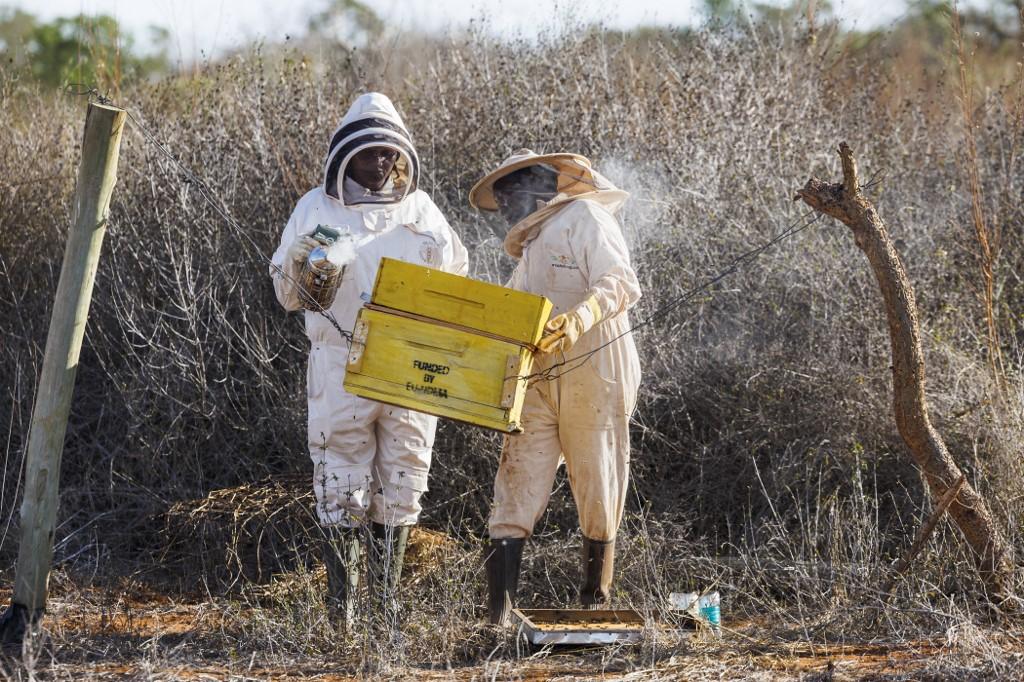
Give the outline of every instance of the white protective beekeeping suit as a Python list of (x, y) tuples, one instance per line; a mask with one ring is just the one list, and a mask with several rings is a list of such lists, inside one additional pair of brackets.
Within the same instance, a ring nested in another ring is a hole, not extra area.
[(584, 537), (601, 542), (613, 541), (621, 518), (628, 480), (630, 450), (629, 420), (635, 405), (641, 370), (626, 311), (637, 302), (641, 294), (620, 226), (613, 216), (628, 196), (592, 169), (586, 158), (571, 154), (538, 155), (522, 149), (474, 187), (469, 202), (483, 210), (496, 210), (492, 183), (518, 168), (541, 163), (559, 172), (557, 196), (511, 228), (504, 241), (506, 251), (519, 261), (508, 286), (548, 297), (554, 305), (552, 316), (576, 310), (585, 329), (569, 351), (538, 354), (534, 371), (539, 374), (557, 364), (567, 363), (551, 370), (551, 380), (534, 380), (527, 392), (522, 415), (523, 433), (506, 437), (495, 483), (495, 499), (489, 522), (490, 538), (528, 538), (546, 507), (558, 466), (564, 458)]
[[(334, 132), (325, 164), (323, 184), (304, 195), (297, 204), (284, 231), (271, 268), (277, 298), (286, 310), (299, 310), (302, 306), (296, 281), (302, 267), (286, 256), (294, 241), (323, 224), (341, 231), (340, 243), (350, 246), (355, 258), (345, 268), (331, 311), (342, 329), (351, 331), (359, 308), (369, 300), (381, 257), (390, 257), (459, 274), (467, 272), (467, 250), (427, 194), (417, 188), (419, 161), (405, 127), (390, 99), (377, 92), (359, 96)], [(375, 523), (402, 526), (414, 524), (421, 510), (419, 499), (426, 489), (437, 418), (368, 400), (347, 393), (342, 386), (349, 347), (336, 328), (319, 312), (305, 311), (305, 328), (311, 344), (308, 368), (308, 448), (314, 464), (314, 485), (320, 522), (327, 526), (351, 527), (362, 523), (367, 515)], [(373, 193), (346, 179), (345, 168), (354, 154), (369, 147), (388, 147), (400, 153), (394, 172), (384, 191)]]

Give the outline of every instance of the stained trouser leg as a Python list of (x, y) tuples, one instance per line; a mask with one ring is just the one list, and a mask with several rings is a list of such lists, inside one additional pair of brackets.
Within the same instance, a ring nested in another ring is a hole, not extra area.
[(375, 424), (375, 432), (377, 447), (373, 465), (373, 486), (369, 512), (371, 521), (380, 526), (401, 528), (415, 525), (421, 512), (420, 499), (427, 490), (437, 418), (402, 408), (384, 405)]
[(375, 606), (375, 622), (380, 625), (395, 626), (400, 613), (398, 599), (405, 554), (411, 528), (417, 522), (421, 509), (420, 500), (427, 487), (437, 418), (402, 408), (384, 405), (379, 414), (375, 427), (377, 450), (374, 461), (372, 493), (369, 514), (371, 520), (368, 536), (368, 572), (370, 596)]
[(332, 618), (345, 627), (350, 626), (354, 617), (359, 576), (360, 534), (370, 500), (371, 467), (376, 446), (374, 423), (379, 404), (349, 394), (341, 387), (347, 351), (340, 346), (314, 344), (311, 348), (307, 378), (308, 406), (308, 449), (314, 466), (313, 479), (317, 516), (322, 529), (321, 554), (327, 573), (326, 603)]
[(524, 538), (489, 539), (485, 562), (488, 585), (488, 605), (489, 621), (494, 624), (505, 625), (515, 604), (521, 560), (525, 542)]
[(592, 367), (585, 365), (581, 370), (561, 379), (560, 431), (570, 486), (576, 503), (583, 537), (580, 600), (586, 606), (607, 602), (610, 598), (614, 567), (615, 538), (622, 516), (628, 483), (630, 451), (629, 434), (629, 416), (635, 403), (635, 393), (631, 387), (607, 381)]
[(523, 433), (506, 436), (494, 485), (494, 501), (489, 520), (489, 541), (485, 551), (485, 565), (488, 583), (488, 615), (490, 623), (505, 624), (515, 603), (520, 569), (525, 540), (546, 508), (561, 455), (555, 409), (549, 400), (548, 386), (541, 390), (536, 385), (527, 391), (522, 414)]
[(347, 351), (340, 346), (314, 345), (310, 353), (307, 379), (308, 401), (308, 450), (314, 466), (312, 481), (317, 503), (316, 512), (322, 526), (354, 526), (363, 524), (371, 501), (371, 483), (374, 458), (377, 448), (375, 425), (381, 405), (346, 392), (342, 387)]
[(595, 433), (599, 438), (585, 438), (585, 434), (576, 434), (570, 439), (576, 447), (587, 448), (581, 453), (567, 448), (566, 461), (570, 484), (577, 505), (583, 537), (580, 592), (580, 601), (585, 607), (610, 601), (614, 567), (615, 537), (621, 518), (628, 479), (628, 440), (625, 444), (625, 451), (601, 451), (600, 444), (617, 443), (613, 431)]
[(557, 413), (548, 398), (548, 386), (534, 385), (527, 391), (521, 416), (523, 433), (505, 436), (494, 485), (494, 500), (489, 519), (488, 528), (490, 539), (527, 538), (547, 506), (561, 455)]

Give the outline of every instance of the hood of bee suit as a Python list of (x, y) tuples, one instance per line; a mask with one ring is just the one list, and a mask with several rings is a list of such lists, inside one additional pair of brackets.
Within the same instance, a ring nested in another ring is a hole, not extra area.
[(352, 157), (361, 150), (371, 147), (385, 147), (398, 151), (399, 157), (391, 177), (394, 186), (395, 202), (400, 201), (416, 190), (419, 179), (419, 160), (405, 125), (390, 99), (381, 93), (371, 92), (360, 96), (353, 103), (332, 136), (324, 170), (323, 189), (327, 195), (343, 202), (343, 184), (346, 168)]
[(508, 156), (500, 165), (485, 176), (469, 191), (469, 203), (478, 210), (497, 211), (497, 206), (493, 193), (494, 182), (513, 172), (531, 165), (542, 164), (558, 172), (557, 195), (542, 207), (510, 228), (504, 240), (505, 249), (512, 257), (521, 258), (524, 245), (537, 236), (545, 220), (573, 200), (590, 200), (600, 205), (611, 214), (615, 214), (629, 197), (628, 193), (619, 189), (605, 177), (592, 168), (590, 160), (580, 155), (567, 153), (538, 154), (528, 149), (521, 149)]

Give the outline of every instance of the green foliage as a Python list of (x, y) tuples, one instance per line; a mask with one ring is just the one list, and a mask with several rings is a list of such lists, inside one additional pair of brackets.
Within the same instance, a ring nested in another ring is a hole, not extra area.
[(713, 19), (726, 19), (735, 14), (738, 10), (738, 4), (733, 0), (704, 0), (704, 11), (707, 16)]
[(31, 14), (18, 10), (0, 10), (0, 47), (9, 66), (43, 84), (54, 86), (79, 83), (115, 91), (124, 83), (164, 74), (170, 70), (167, 52), (169, 31), (152, 26), (148, 52), (137, 51), (132, 35), (123, 33), (117, 20), (109, 15), (61, 17), (49, 22), (41, 22)]
[[(884, 35), (891, 33), (890, 43), (899, 47), (935, 55), (946, 49), (950, 36), (950, 17), (955, 5), (951, 0), (907, 0), (905, 12), (889, 26), (849, 31), (846, 36), (851, 46), (855, 48), (875, 43)], [(789, 2), (745, 2), (741, 0), (703, 0), (703, 15), (709, 20), (728, 23), (735, 21), (772, 24), (784, 27), (794, 26), (805, 19), (812, 24), (836, 20), (835, 3), (825, 0), (793, 0)], [(960, 3), (957, 7), (966, 34), (972, 37), (974, 42), (991, 50), (1018, 50), (1020, 45), (1022, 13), (1024, 9), (1024, 0), (990, 0), (986, 2)]]
[(3, 54), (5, 65), (20, 68), (24, 66), (26, 57), (25, 52), (26, 37), (30, 34), (36, 24), (35, 18), (31, 14), (18, 10), (12, 10), (0, 7), (0, 48)]
[(729, 21), (747, 14), (753, 22), (791, 23), (800, 19), (831, 18), (833, 11), (832, 3), (827, 0), (798, 0), (788, 3), (766, 2), (744, 2), (740, 0), (704, 0), (703, 14), (708, 18), (715, 21)]
[(381, 35), (384, 30), (384, 23), (374, 11), (364, 3), (357, 0), (329, 0), (325, 9), (311, 17), (307, 23), (308, 35), (326, 39), (343, 47), (366, 44)]

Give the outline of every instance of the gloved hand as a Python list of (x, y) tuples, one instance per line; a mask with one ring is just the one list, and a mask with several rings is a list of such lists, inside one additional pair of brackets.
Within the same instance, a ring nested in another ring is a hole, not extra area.
[(582, 322), (576, 314), (572, 312), (558, 315), (548, 321), (545, 326), (544, 334), (538, 343), (538, 350), (542, 353), (548, 353), (556, 351), (564, 352), (569, 350), (583, 333)]
[(321, 244), (318, 240), (308, 235), (304, 235), (296, 239), (289, 248), (287, 252), (287, 259), (290, 261), (300, 265), (305, 262), (312, 250)]
[(590, 297), (569, 312), (555, 316), (546, 323), (543, 336), (537, 344), (538, 350), (542, 353), (548, 353), (558, 351), (565, 353), (570, 350), (580, 337), (601, 319), (601, 312), (594, 297)]

